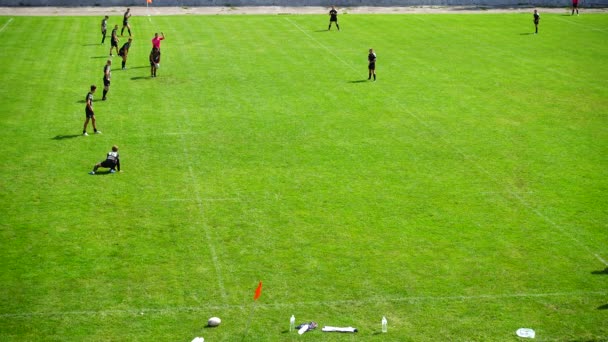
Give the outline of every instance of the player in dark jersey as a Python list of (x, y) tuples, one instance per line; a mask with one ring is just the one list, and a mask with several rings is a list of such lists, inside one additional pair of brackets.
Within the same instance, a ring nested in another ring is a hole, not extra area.
[(105, 101), (107, 98), (107, 93), (108, 93), (111, 81), (111, 66), (112, 62), (111, 60), (107, 60), (107, 62), (105, 66), (104, 67), (104, 74), (103, 79), (104, 87), (102, 101)]
[(105, 44), (104, 43), (106, 37), (107, 29), (107, 20), (110, 18), (107, 16), (105, 16), (103, 20), (102, 18), (101, 24), (101, 28), (102, 38), (101, 44)]
[(115, 173), (116, 171), (121, 172), (120, 165), (120, 160), (118, 150), (118, 146), (112, 146), (112, 151), (108, 152), (105, 160), (99, 163), (95, 164), (93, 170), (88, 174), (95, 175), (99, 167), (110, 168), (109, 173)]
[(83, 135), (88, 137), (87, 127), (90, 120), (94, 129), (95, 134), (101, 134), (101, 131), (98, 131), (96, 127), (96, 121), (94, 112), (93, 107), (93, 95), (96, 90), (96, 86), (91, 84), (90, 90), (86, 96), (85, 101), (86, 101), (85, 114), (86, 116), (83, 129)]
[(338, 12), (333, 5), (331, 9), (329, 12), (330, 20), (328, 28), (329, 31), (331, 28), (332, 22), (335, 22), (337, 29), (340, 30), (338, 23), (338, 19), (337, 18)]
[(118, 26), (119, 25), (115, 25), (115, 26), (111, 33), (111, 45), (109, 54), (111, 58), (113, 56), (112, 51), (115, 46), (116, 49), (117, 54), (118, 52), (118, 47), (119, 39), (117, 34)]
[(122, 57), (122, 70), (125, 70), (126, 68), (126, 64), (127, 58), (131, 44), (132, 40), (131, 36), (126, 43), (121, 47), (118, 53), (118, 55)]
[(157, 47), (153, 47), (151, 52), (149, 56), (149, 58), (151, 69), (151, 77), (156, 77), (159, 61), (160, 63), (160, 51)]
[(373, 49), (370, 48), (369, 50), (368, 59), (368, 69), (369, 73), (368, 80), (370, 80), (373, 74), (374, 82), (376, 79), (375, 65), (376, 61), (376, 55)]
[(535, 8), (533, 16), (533, 20), (535, 27), (535, 34), (538, 34), (538, 27), (540, 19), (540, 15), (536, 9)]
[(123, 26), (121, 30), (121, 36), (123, 36), (124, 30), (126, 27), (128, 30), (129, 36), (132, 36), (131, 32), (131, 28), (129, 24), (129, 19), (131, 16), (130, 12), (130, 8), (127, 8), (127, 9), (123, 16)]

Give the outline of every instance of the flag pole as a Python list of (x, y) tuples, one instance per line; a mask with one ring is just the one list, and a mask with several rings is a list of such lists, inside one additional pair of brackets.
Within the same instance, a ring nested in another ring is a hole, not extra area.
[(245, 331), (243, 337), (242, 341), (246, 341), (245, 340), (247, 336), (251, 321), (252, 321), (254, 310), (257, 303), (257, 299), (261, 296), (262, 285), (262, 281), (260, 281), (254, 295), (254, 304), (252, 305)]

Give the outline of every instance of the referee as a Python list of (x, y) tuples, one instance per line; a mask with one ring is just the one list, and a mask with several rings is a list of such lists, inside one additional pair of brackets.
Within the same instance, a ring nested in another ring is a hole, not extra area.
[(332, 4), (332, 7), (330, 11), (329, 12), (330, 20), (328, 28), (328, 32), (331, 28), (332, 22), (335, 22), (338, 31), (340, 31), (339, 24), (338, 26), (338, 21), (337, 17), (338, 13), (334, 6)]

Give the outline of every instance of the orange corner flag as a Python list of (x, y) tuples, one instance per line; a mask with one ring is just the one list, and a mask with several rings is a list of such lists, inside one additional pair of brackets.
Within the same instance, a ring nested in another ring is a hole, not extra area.
[(152, 3), (152, 0), (147, 0), (148, 5), (149, 4)]
[(255, 292), (254, 299), (255, 300), (256, 300), (261, 296), (262, 286), (262, 281), (260, 281), (257, 288)]

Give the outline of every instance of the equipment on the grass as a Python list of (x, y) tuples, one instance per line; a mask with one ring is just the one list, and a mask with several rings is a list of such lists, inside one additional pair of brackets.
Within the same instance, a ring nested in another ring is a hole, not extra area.
[(208, 319), (208, 326), (211, 327), (216, 327), (220, 325), (221, 323), (221, 319), (218, 317), (212, 317)]

